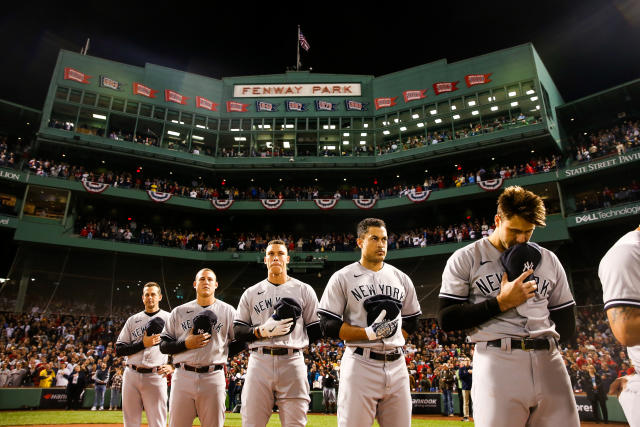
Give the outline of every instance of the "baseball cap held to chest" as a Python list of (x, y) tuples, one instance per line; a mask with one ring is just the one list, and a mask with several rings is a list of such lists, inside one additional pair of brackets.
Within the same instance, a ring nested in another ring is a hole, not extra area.
[(204, 333), (211, 333), (214, 325), (217, 323), (217, 315), (213, 311), (209, 310), (204, 310), (195, 316), (193, 320), (193, 334), (198, 335)]
[[(500, 260), (501, 263), (508, 275), (508, 280), (512, 281), (519, 277), (524, 272), (530, 269), (535, 270), (541, 259), (541, 249), (537, 244), (530, 242), (518, 244), (511, 247), (502, 253)], [(531, 276), (530, 276), (524, 280), (531, 280)]]
[(153, 335), (160, 334), (164, 328), (165, 324), (165, 321), (160, 317), (155, 317), (150, 320), (149, 321), (146, 326), (146, 334), (149, 336)]

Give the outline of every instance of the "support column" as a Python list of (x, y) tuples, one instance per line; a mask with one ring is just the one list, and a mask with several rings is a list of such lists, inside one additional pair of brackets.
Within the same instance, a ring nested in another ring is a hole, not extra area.
[(28, 287), (30, 280), (30, 270), (24, 269), (19, 284), (18, 294), (16, 300), (14, 308), (14, 312), (17, 313), (23, 312), (24, 308), (24, 304)]

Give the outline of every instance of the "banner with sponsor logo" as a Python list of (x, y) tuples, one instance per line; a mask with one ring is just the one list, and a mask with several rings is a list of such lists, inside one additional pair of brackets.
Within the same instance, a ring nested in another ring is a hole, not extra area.
[(11, 170), (5, 170), (7, 169), (1, 170), (0, 168), (0, 178), (8, 179), (16, 181), (20, 181), (21, 174)]
[(412, 413), (417, 414), (442, 414), (441, 405), (441, 401), (442, 397), (441, 393), (411, 393), (412, 407)]
[(315, 101), (316, 111), (336, 111), (336, 108), (337, 104), (322, 100), (317, 100)]
[(362, 209), (366, 210), (370, 209), (374, 207), (377, 201), (377, 199), (353, 199), (354, 204), (359, 208)]
[(0, 227), (15, 228), (13, 229), (17, 228), (18, 224), (18, 219), (14, 217), (4, 216), (0, 216)]
[(345, 106), (347, 111), (367, 111), (367, 105), (368, 104), (357, 101), (351, 100), (345, 100)]
[(202, 108), (211, 111), (217, 111), (217, 108), (218, 104), (205, 98), (200, 96), (196, 96), (196, 107), (198, 108)]
[(265, 209), (272, 210), (276, 210), (280, 208), (283, 204), (284, 203), (284, 199), (260, 199), (261, 203)]
[(609, 208), (597, 210), (597, 211), (584, 212), (571, 216), (567, 217), (567, 226), (570, 227), (589, 224), (593, 223), (636, 215), (640, 215), (640, 202), (634, 202)]
[(252, 97), (256, 98), (289, 96), (306, 97), (320, 96), (324, 97), (339, 96), (361, 96), (361, 83), (313, 83), (311, 84), (267, 84), (245, 85), (234, 85), (234, 97), (238, 98), (247, 97)]
[(314, 199), (314, 201), (318, 208), (322, 209), (323, 210), (329, 210), (333, 209), (336, 205), (338, 201), (338, 199), (332, 198), (330, 199)]
[(166, 89), (165, 92), (165, 101), (177, 103), (182, 105), (186, 105), (186, 101), (191, 98), (181, 95), (181, 94), (177, 92), (172, 90)]
[(72, 80), (80, 83), (87, 84), (89, 83), (89, 78), (93, 77), (83, 73), (70, 67), (64, 67), (64, 80)]
[(132, 87), (134, 96), (135, 95), (139, 95), (144, 96), (150, 98), (156, 98), (155, 94), (159, 91), (158, 90), (154, 90), (146, 86), (136, 82), (134, 82)]
[(256, 111), (259, 112), (277, 112), (277, 105), (275, 104), (262, 101), (256, 101)]
[(163, 203), (168, 201), (171, 199), (172, 195), (171, 193), (159, 192), (148, 190), (147, 193), (149, 195), (150, 199), (157, 203)]
[(98, 194), (104, 192), (110, 185), (105, 183), (101, 183), (86, 181), (81, 181), (82, 185), (87, 192)]
[(426, 94), (427, 89), (423, 89), (425, 90), (412, 90), (404, 91), (403, 94), (405, 102), (406, 103), (410, 102), (411, 101), (418, 100), (426, 98), (425, 92)]
[(215, 199), (211, 199), (212, 206), (216, 209), (219, 210), (226, 210), (231, 207), (234, 201), (229, 199), (223, 200)]
[(374, 102), (376, 109), (377, 110), (378, 110), (382, 108), (388, 108), (396, 105), (396, 101), (397, 97), (385, 97), (381, 98), (376, 98), (375, 97)]
[(41, 395), (39, 409), (65, 409), (67, 405), (67, 397), (65, 388), (45, 388), (41, 390)]
[(102, 87), (120, 91), (123, 85), (124, 84), (120, 82), (103, 75), (100, 75), (99, 86)]
[(286, 111), (290, 112), (293, 111), (302, 112), (307, 110), (306, 104), (298, 102), (292, 100), (288, 100), (286, 101), (285, 102), (285, 107)]
[(575, 397), (577, 410), (578, 410), (579, 417), (581, 421), (594, 421), (595, 419), (594, 409), (591, 403), (588, 399), (586, 395), (574, 395)]
[(487, 73), (489, 74), (474, 74), (466, 75), (465, 77), (465, 81), (467, 85), (467, 87), (471, 87), (477, 85), (484, 84), (488, 83), (492, 81), (489, 77), (490, 77), (492, 73)]
[(640, 151), (624, 154), (602, 160), (595, 160), (587, 163), (583, 163), (581, 166), (566, 168), (562, 170), (560, 178), (564, 178), (578, 176), (587, 173), (594, 172), (599, 170), (617, 166), (631, 162), (640, 161)]
[(438, 95), (442, 93), (452, 92), (457, 90), (459, 89), (455, 86), (460, 82), (458, 81), (454, 81), (456, 82), (438, 82), (433, 84), (434, 94)]
[(233, 101), (227, 101), (226, 104), (227, 108), (227, 112), (247, 112), (249, 104), (245, 104)]

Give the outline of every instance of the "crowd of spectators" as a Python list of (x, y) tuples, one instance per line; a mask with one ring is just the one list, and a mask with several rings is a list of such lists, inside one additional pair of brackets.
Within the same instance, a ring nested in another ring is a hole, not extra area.
[(598, 158), (618, 154), (623, 154), (630, 150), (640, 147), (640, 121), (626, 120), (620, 124), (608, 129), (604, 129), (592, 132), (584, 132), (575, 136), (570, 138), (570, 143), (575, 153), (575, 160), (583, 163)]
[(634, 178), (630, 183), (617, 186), (603, 186), (602, 190), (598, 191), (593, 191), (583, 194), (576, 202), (576, 212), (584, 212), (596, 209), (607, 208), (619, 204), (632, 202), (640, 200), (640, 185)]
[[(224, 251), (228, 250), (247, 251), (262, 251), (266, 249), (267, 242), (274, 239), (283, 240), (290, 251), (319, 252), (352, 251), (357, 250), (356, 235), (351, 232), (341, 233), (337, 232), (317, 233), (302, 236), (289, 233), (266, 233), (254, 232), (230, 233), (196, 231), (163, 227), (155, 229), (147, 225), (138, 226), (134, 218), (124, 223), (104, 218), (100, 220), (76, 221), (75, 233), (82, 238), (108, 240), (127, 243), (135, 243), (199, 251)], [(456, 225), (424, 227), (407, 231), (390, 233), (388, 240), (388, 250), (422, 247), (437, 244), (477, 240), (490, 235), (494, 229), (494, 225), (488, 223), (486, 219), (467, 221)]]

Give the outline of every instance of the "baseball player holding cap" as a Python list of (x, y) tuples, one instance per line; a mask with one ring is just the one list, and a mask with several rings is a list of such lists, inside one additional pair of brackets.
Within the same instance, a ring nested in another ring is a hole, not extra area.
[(637, 373), (616, 379), (611, 386), (611, 392), (617, 395), (626, 417), (631, 427), (640, 427), (640, 255), (640, 226), (636, 229), (624, 235), (610, 248), (601, 261), (599, 268), (599, 276), (603, 286), (603, 294), (604, 306), (613, 333), (620, 343), (627, 346), (627, 352)]
[(306, 367), (301, 350), (321, 336), (317, 311), (318, 301), (313, 287), (287, 275), (287, 265), (290, 260), (285, 242), (278, 240), (268, 242), (264, 259), (268, 272), (267, 278), (246, 290), (241, 296), (234, 324), (235, 335), (238, 340), (248, 342), (251, 350), (245, 382), (241, 396), (242, 402), (241, 411), (243, 427), (264, 427), (269, 420), (275, 402), (278, 407), (282, 426), (305, 426), (307, 421), (306, 415), (310, 401)]
[(173, 355), (173, 361), (176, 368), (173, 378), (169, 404), (170, 418), (170, 427), (190, 427), (197, 416), (200, 420), (202, 425), (208, 427), (223, 427), (225, 415), (225, 388), (226, 384), (224, 369), (229, 353), (233, 354), (241, 349), (231, 344), (233, 337), (232, 325), (235, 312), (233, 307), (215, 298), (215, 290), (218, 285), (215, 274), (211, 269), (206, 268), (198, 271), (193, 285), (196, 291), (197, 299), (173, 309), (162, 333), (162, 341), (159, 349), (164, 353)]
[(169, 313), (159, 308), (159, 304), (162, 299), (160, 286), (154, 282), (149, 282), (144, 285), (142, 299), (145, 310), (135, 314), (127, 320), (116, 342), (116, 356), (126, 356), (125, 361), (126, 368), (123, 376), (122, 395), (124, 427), (135, 426), (140, 426), (143, 407), (146, 412), (149, 426), (154, 427), (166, 426), (167, 409), (167, 382), (165, 378), (167, 374), (172, 372), (172, 366), (167, 364), (167, 356), (161, 353), (159, 347), (161, 333), (165, 323), (169, 317)]
[(438, 316), (441, 328), (446, 331), (468, 329), (469, 340), (476, 343), (473, 361), (473, 374), (472, 395), (475, 425), (482, 427), (559, 426), (571, 427), (580, 425), (572, 388), (558, 345), (558, 339), (569, 340), (575, 333), (574, 301), (562, 266), (554, 253), (529, 242), (535, 226), (545, 226), (545, 207), (540, 197), (520, 187), (514, 186), (506, 188), (499, 198), (495, 222), (496, 228), (493, 234), (456, 251), (449, 259), (443, 272)]
[(412, 406), (408, 373), (402, 349), (406, 336), (417, 328), (417, 321), (421, 311), (411, 279), (399, 270), (384, 262), (387, 251), (387, 229), (383, 220), (368, 217), (359, 223), (357, 229), (357, 243), (361, 250), (360, 261), (348, 265), (332, 275), (323, 293), (318, 312), (323, 332), (326, 336), (343, 339), (347, 347), (341, 360), (337, 415), (339, 427), (371, 426), (376, 417), (381, 427), (410, 427)]

